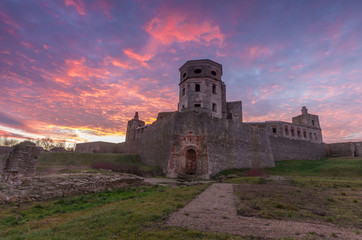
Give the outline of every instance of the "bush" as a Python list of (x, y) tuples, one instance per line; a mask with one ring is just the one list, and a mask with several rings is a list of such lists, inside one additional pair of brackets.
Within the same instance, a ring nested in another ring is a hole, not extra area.
[(134, 174), (140, 176), (144, 176), (144, 171), (137, 166), (131, 165), (120, 165), (109, 163), (102, 162), (98, 162), (93, 164), (90, 166), (94, 169), (98, 169), (109, 170), (114, 172), (125, 173)]

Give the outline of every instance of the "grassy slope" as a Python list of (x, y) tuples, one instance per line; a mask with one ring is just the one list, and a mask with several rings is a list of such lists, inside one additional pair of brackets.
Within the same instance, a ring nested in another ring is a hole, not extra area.
[(119, 165), (131, 165), (139, 167), (143, 170), (153, 172), (157, 175), (162, 175), (162, 170), (157, 167), (148, 166), (142, 163), (137, 155), (123, 154), (117, 154), (95, 153), (84, 153), (72, 152), (58, 153), (42, 152), (39, 157), (37, 167), (38, 173), (42, 174), (46, 173), (48, 169), (59, 167), (66, 171), (72, 172), (71, 168), (76, 169), (90, 169), (92, 164), (96, 163), (101, 162), (109, 163)]

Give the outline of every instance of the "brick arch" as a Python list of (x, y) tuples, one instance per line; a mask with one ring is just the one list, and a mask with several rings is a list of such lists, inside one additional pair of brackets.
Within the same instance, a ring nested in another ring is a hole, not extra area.
[(195, 149), (193, 148), (188, 148), (185, 153), (185, 174), (193, 175), (196, 174), (197, 170), (197, 153)]

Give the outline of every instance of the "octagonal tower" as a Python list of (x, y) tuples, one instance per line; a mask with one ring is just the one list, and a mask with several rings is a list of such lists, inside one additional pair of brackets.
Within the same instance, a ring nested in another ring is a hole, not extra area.
[(226, 91), (225, 84), (221, 81), (222, 71), (222, 65), (208, 59), (204, 59), (200, 60), (192, 60), (188, 61), (179, 69), (180, 73), (179, 98), (178, 111), (182, 112), (185, 111), (207, 112), (210, 116), (221, 118), (225, 118), (226, 114)]

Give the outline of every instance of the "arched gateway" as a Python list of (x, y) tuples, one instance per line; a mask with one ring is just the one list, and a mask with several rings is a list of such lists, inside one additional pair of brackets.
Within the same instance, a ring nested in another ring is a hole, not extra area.
[(196, 166), (197, 168), (196, 159), (196, 151), (193, 149), (188, 149), (186, 153), (186, 160), (185, 173), (191, 175), (196, 174)]

